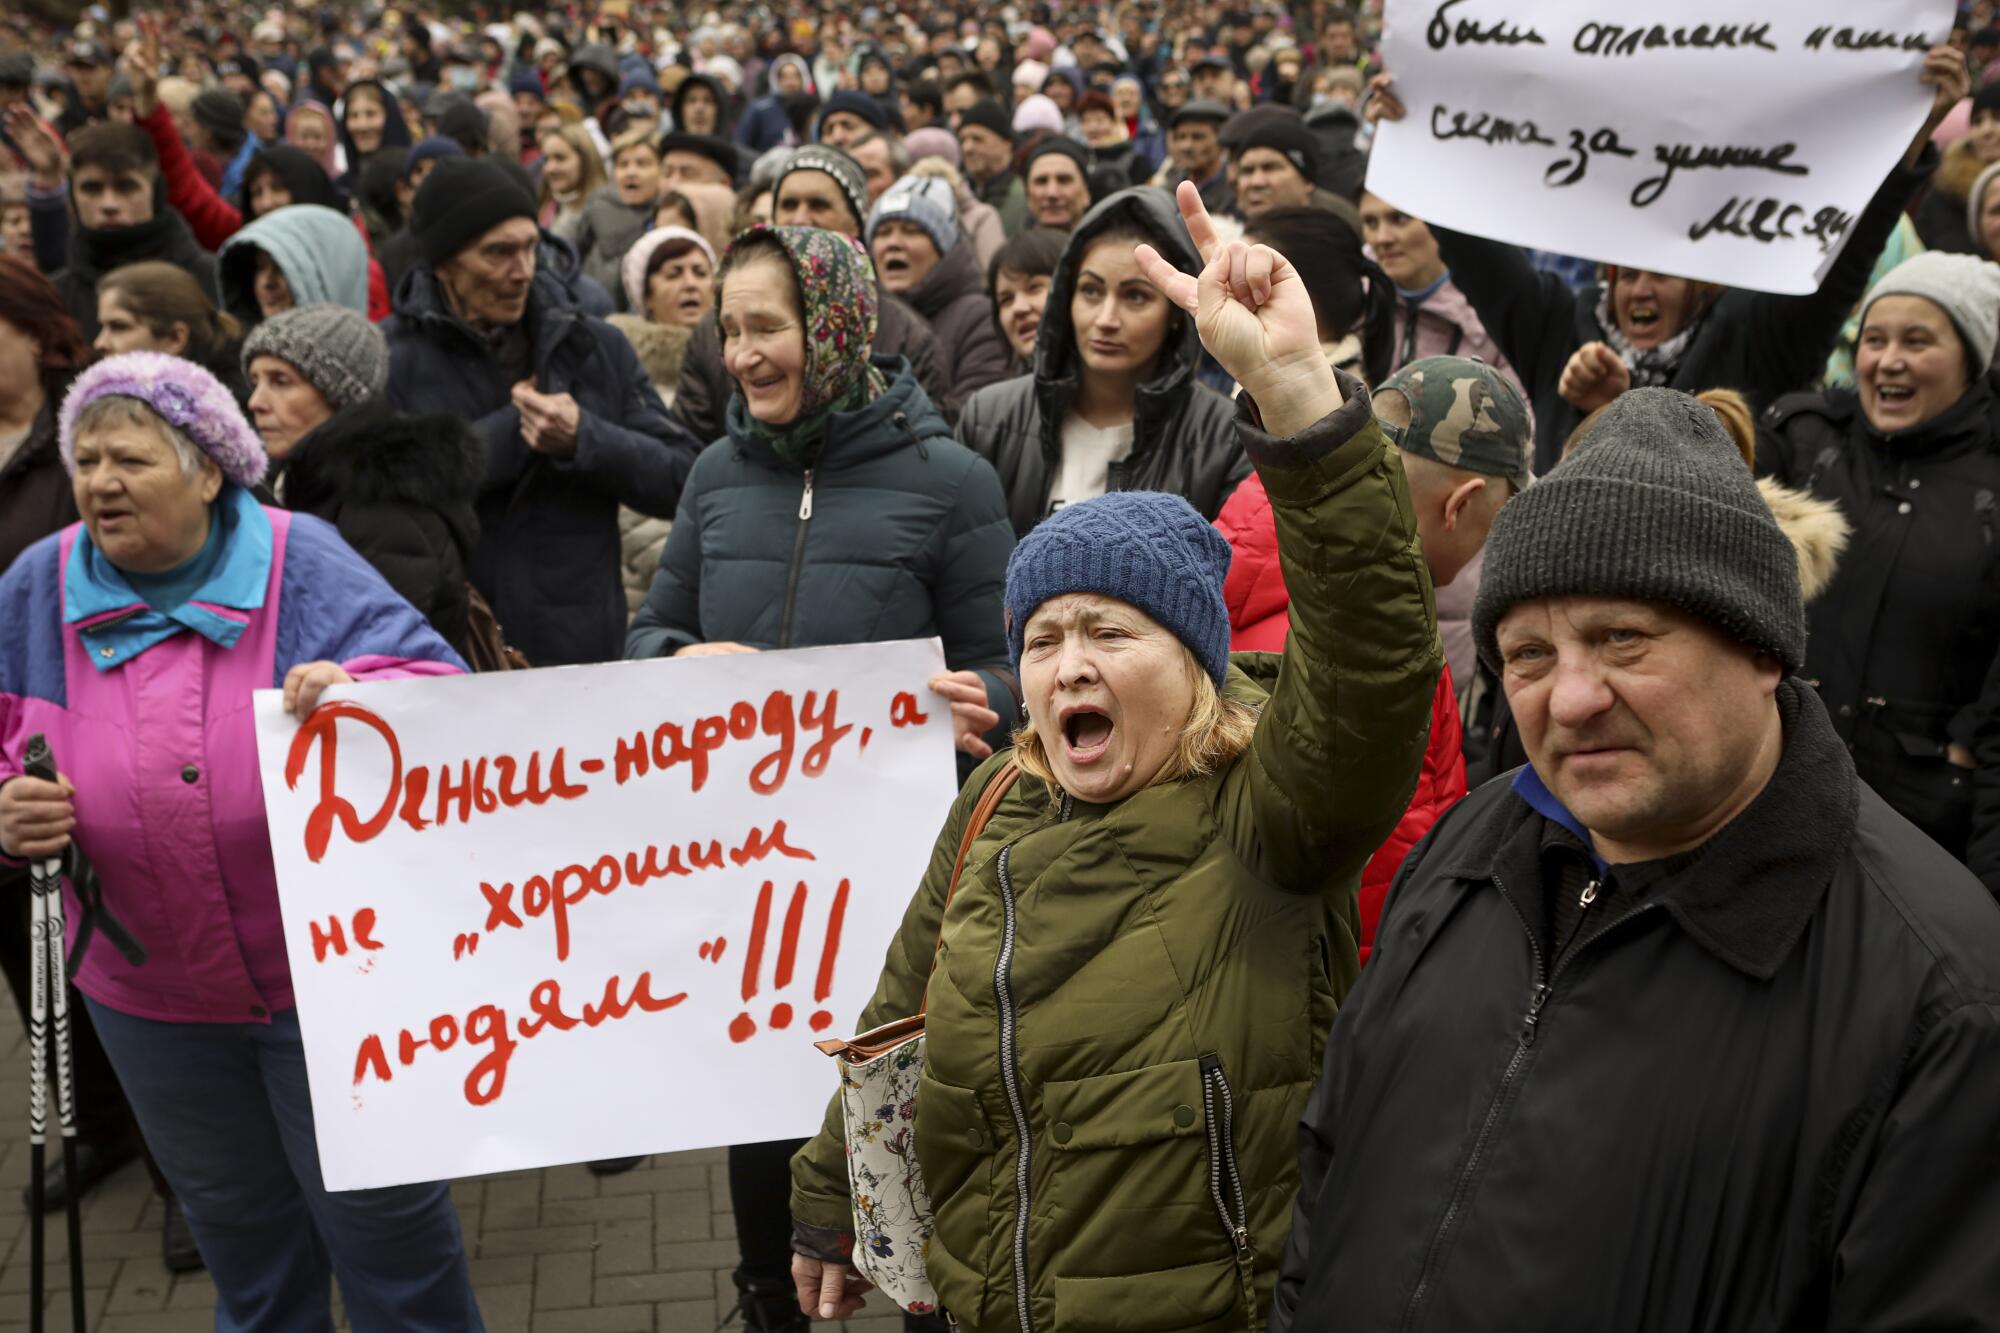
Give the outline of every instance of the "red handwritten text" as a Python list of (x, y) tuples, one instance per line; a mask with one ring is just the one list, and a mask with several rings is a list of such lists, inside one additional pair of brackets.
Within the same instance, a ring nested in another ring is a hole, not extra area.
[(639, 888), (655, 878), (690, 875), (730, 864), (741, 866), (775, 855), (810, 861), (816, 859), (811, 852), (788, 844), (785, 821), (779, 820), (767, 832), (753, 827), (740, 845), (727, 851), (719, 840), (697, 841), (660, 847), (651, 845), (622, 857), (606, 854), (588, 866), (578, 863), (565, 866), (548, 875), (535, 874), (520, 884), (517, 909), (515, 882), (479, 883), (488, 910), (483, 932), (491, 934), (503, 928), (526, 929), (526, 919), (552, 918), (558, 961), (569, 958), (571, 938), (569, 910), (594, 893), (606, 897), (628, 884)]
[[(685, 992), (660, 999), (653, 995), (651, 973), (642, 971), (628, 991), (620, 996), (620, 978), (614, 974), (606, 981), (601, 1001), (585, 1004), (575, 1016), (564, 1008), (560, 983), (552, 979), (538, 983), (527, 1000), (532, 1016), (510, 1021), (505, 1010), (490, 1004), (475, 1007), (462, 1020), (450, 1013), (438, 1015), (420, 1030), (404, 1028), (394, 1036), (394, 1064), (408, 1069), (424, 1047), (442, 1053), (461, 1043), (486, 1050), (465, 1077), (463, 1094), (471, 1106), (493, 1103), (504, 1091), (510, 1062), (521, 1041), (532, 1040), (548, 1029), (567, 1032), (579, 1026), (595, 1029), (608, 1020), (623, 1019), (634, 1009), (653, 1014), (675, 1007), (687, 998)], [(370, 1075), (385, 1083), (393, 1080), (391, 1057), (382, 1035), (370, 1034), (360, 1042), (355, 1059), (354, 1083), (358, 1086)]]

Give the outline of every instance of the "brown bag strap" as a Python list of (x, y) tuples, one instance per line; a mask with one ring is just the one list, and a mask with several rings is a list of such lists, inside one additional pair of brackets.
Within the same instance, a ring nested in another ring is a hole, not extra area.
[[(1023, 770), (1017, 760), (1011, 758), (990, 780), (973, 811), (961, 840), (948, 887), (937, 939), (934, 949), (930, 975), (934, 975), (938, 953), (941, 949), (944, 918), (960, 877), (971, 847)], [(929, 975), (918, 1012), (919, 1016), (927, 1012)]]

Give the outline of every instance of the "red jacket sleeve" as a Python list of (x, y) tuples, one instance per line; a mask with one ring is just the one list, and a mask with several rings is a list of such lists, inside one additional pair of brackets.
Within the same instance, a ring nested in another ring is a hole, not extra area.
[(382, 322), (393, 312), (384, 272), (372, 251), (372, 241), (366, 224), (360, 216), (355, 215), (353, 221), (369, 253), (368, 306), (368, 317), (371, 322)]
[(1388, 892), (1404, 858), (1448, 809), (1468, 793), (1461, 727), (1451, 670), (1447, 664), (1440, 674), (1433, 701), (1432, 722), (1425, 755), (1412, 801), (1390, 836), (1365, 867), (1359, 892), (1360, 935), (1358, 956), (1365, 966)]
[(219, 196), (213, 187), (202, 177), (172, 121), (169, 110), (161, 103), (140, 124), (152, 136), (166, 188), (168, 203), (185, 218), (196, 240), (206, 250), (215, 251), (244, 224), (240, 211)]

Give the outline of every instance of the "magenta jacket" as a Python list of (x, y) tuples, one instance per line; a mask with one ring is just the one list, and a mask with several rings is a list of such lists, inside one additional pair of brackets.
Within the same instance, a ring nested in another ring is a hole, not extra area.
[[(292, 665), (318, 660), (338, 661), (358, 680), (457, 673), (464, 664), (419, 615), (323, 521), (261, 506), (239, 487), (227, 486), (217, 501), (217, 539), (228, 543), (222, 568), (177, 612), (157, 613), (136, 596), (77, 523), (27, 549), (0, 582), (0, 783), (17, 776), (29, 736), (46, 733), (58, 767), (76, 787), (77, 841), (98, 871), (105, 907), (150, 955), (136, 967), (100, 936), (88, 944), (74, 982), (85, 995), (124, 1014), (171, 1022), (263, 1022), (294, 1004), (261, 789), (251, 692), (281, 684)], [(71, 941), (80, 919), (76, 895), (65, 892)]]

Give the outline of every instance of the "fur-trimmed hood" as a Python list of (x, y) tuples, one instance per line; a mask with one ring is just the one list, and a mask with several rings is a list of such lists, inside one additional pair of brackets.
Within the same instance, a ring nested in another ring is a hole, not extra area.
[(405, 416), (379, 400), (358, 404), (333, 416), (301, 441), (283, 465), (283, 496), (286, 508), (322, 515), (349, 505), (404, 503), (434, 509), (446, 518), (463, 548), (469, 553), (478, 533), (472, 507), (485, 469), (485, 444), (470, 427), (454, 416)]
[(653, 386), (670, 405), (679, 378), (682, 361), (692, 332), (691, 328), (658, 324), (637, 314), (612, 315), (607, 321), (628, 339)]
[(1840, 556), (1847, 546), (1852, 529), (1836, 502), (1817, 498), (1808, 491), (1794, 489), (1768, 476), (1757, 480), (1758, 489), (1796, 553), (1803, 598), (1808, 604), (1817, 598), (1832, 581)]

